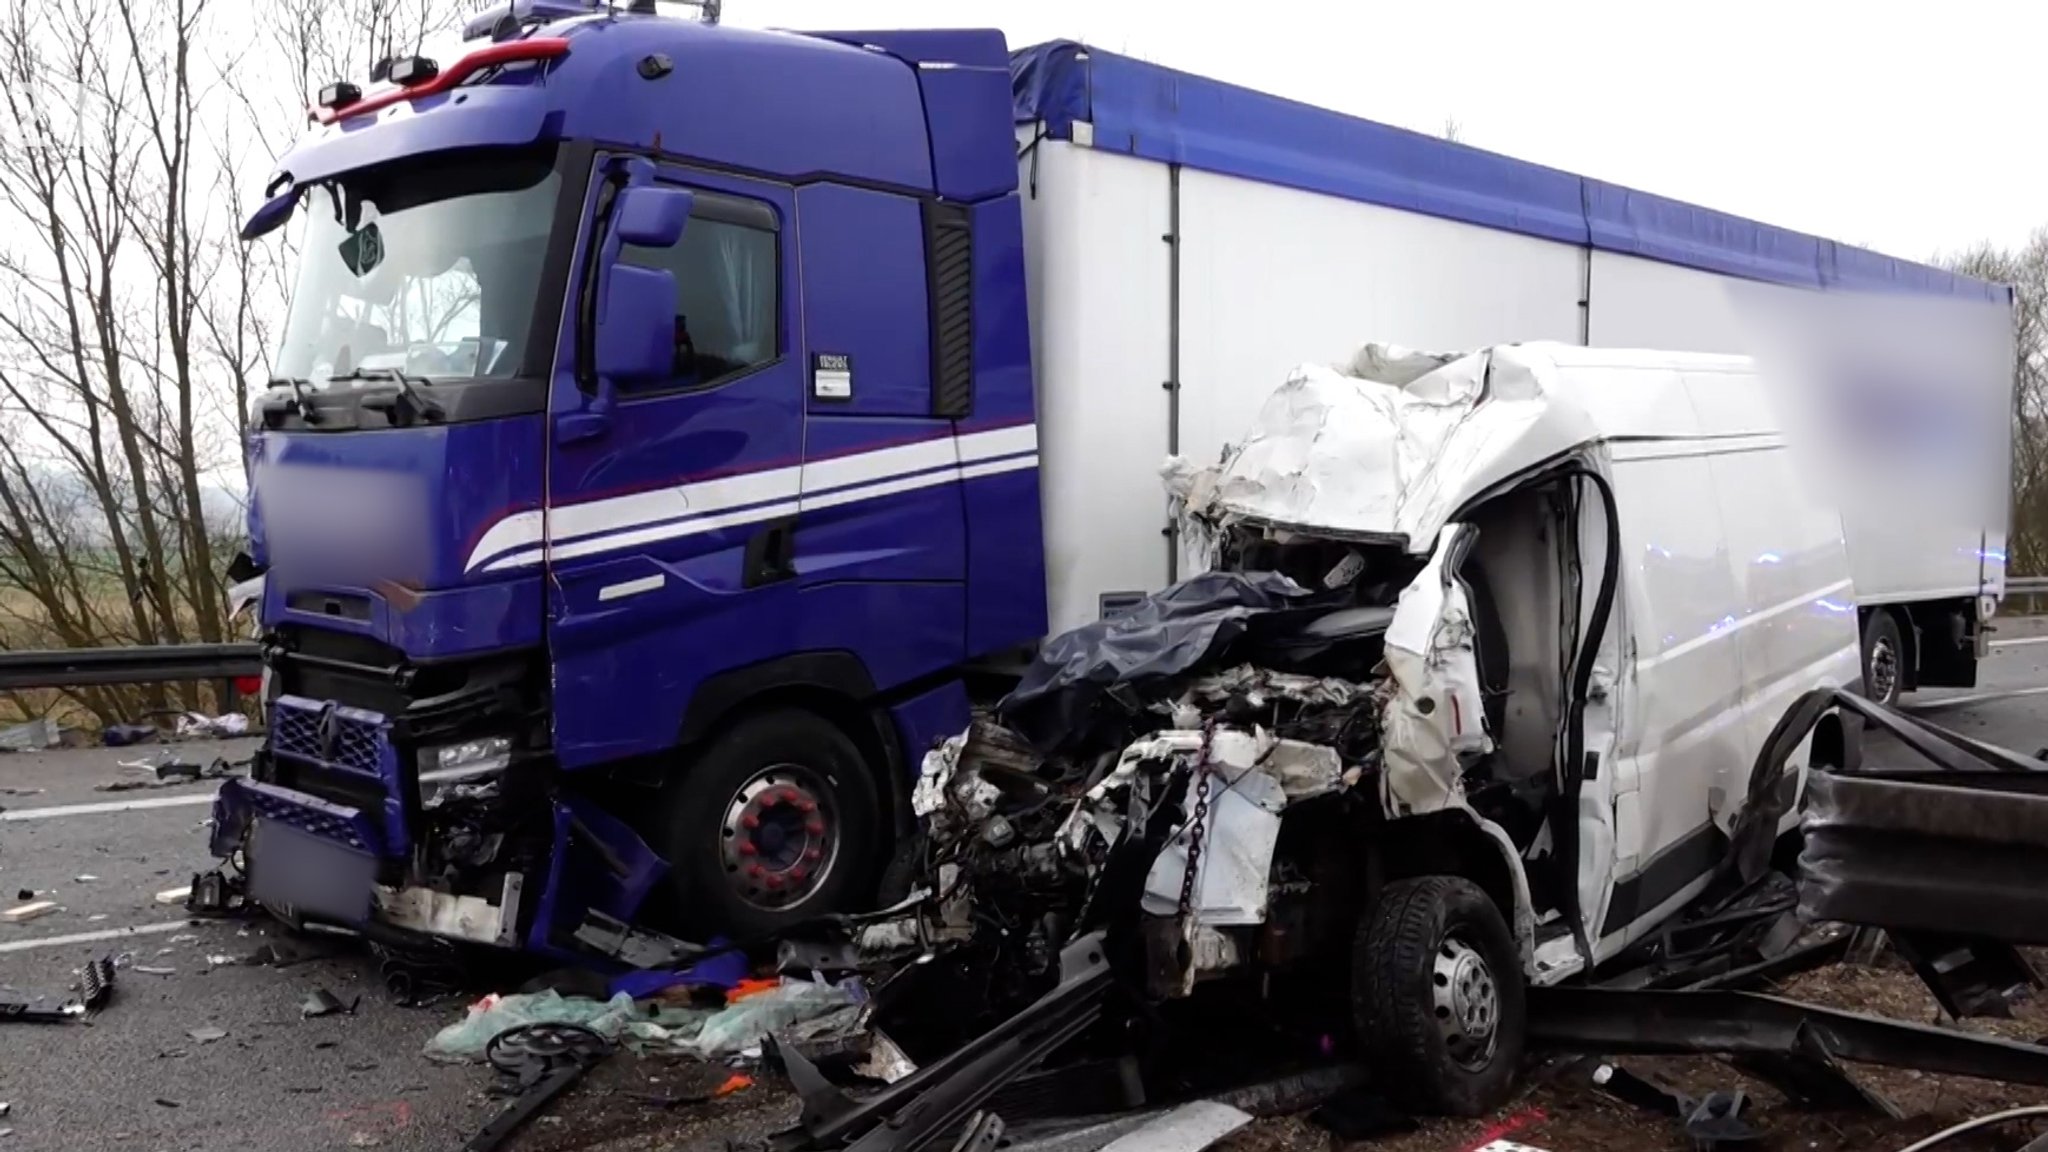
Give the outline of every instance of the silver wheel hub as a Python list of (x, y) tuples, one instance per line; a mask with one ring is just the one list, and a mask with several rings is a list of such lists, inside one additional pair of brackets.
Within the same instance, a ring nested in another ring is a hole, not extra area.
[(1454, 935), (1446, 937), (1436, 952), (1431, 975), (1432, 1011), (1451, 1061), (1468, 1070), (1477, 1070), (1488, 1065), (1496, 1049), (1499, 1018), (1499, 996), (1495, 978), (1482, 954)]
[(721, 858), (731, 889), (749, 904), (765, 910), (786, 911), (802, 905), (820, 890), (836, 865), (840, 844), (838, 820), (825, 779), (813, 770), (800, 765), (780, 764), (761, 770), (737, 790), (726, 804), (720, 834)]
[(1886, 700), (1892, 696), (1898, 682), (1898, 653), (1893, 643), (1887, 638), (1881, 638), (1873, 644), (1870, 657), (1871, 673), (1870, 693), (1873, 699)]

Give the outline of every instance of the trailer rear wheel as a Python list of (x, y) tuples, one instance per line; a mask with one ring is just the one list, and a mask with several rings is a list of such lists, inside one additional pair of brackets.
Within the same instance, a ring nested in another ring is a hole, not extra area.
[(715, 933), (744, 938), (771, 933), (825, 914), (847, 910), (875, 875), (879, 816), (875, 781), (853, 741), (830, 721), (804, 710), (784, 709), (749, 716), (714, 739), (665, 791), (662, 835), (681, 921), (703, 939)]
[(1525, 992), (1517, 949), (1498, 909), (1478, 886), (1458, 876), (1429, 876), (1390, 883), (1360, 924), (1353, 951), (1353, 1013), (1361, 1044), (1374, 1071), (1375, 1082), (1391, 1099), (1415, 1111), (1460, 1116), (1477, 1116), (1505, 1104), (1514, 1086), (1524, 1048)]
[(1897, 703), (1905, 681), (1906, 650), (1896, 617), (1889, 611), (1881, 608), (1873, 612), (1863, 634), (1862, 645), (1864, 696), (1874, 702), (1889, 707)]

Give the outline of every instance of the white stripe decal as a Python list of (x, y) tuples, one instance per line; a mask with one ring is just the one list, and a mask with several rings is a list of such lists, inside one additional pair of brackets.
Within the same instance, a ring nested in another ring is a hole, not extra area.
[(496, 572), (537, 565), (549, 554), (565, 559), (669, 540), (794, 514), (1037, 466), (1035, 425), (1022, 425), (949, 438), (945, 437), (757, 472), (737, 474), (663, 489), (514, 514), (494, 524), (484, 533), (468, 558), (466, 569)]
[(960, 459), (964, 463), (1027, 451), (1035, 452), (1038, 446), (1035, 425), (1026, 425), (967, 435), (957, 438)]

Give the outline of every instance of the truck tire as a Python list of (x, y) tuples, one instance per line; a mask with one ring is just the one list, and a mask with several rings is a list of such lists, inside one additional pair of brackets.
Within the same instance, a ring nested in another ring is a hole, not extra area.
[(1863, 695), (1869, 700), (1887, 707), (1894, 706), (1900, 697), (1905, 679), (1906, 650), (1896, 617), (1888, 610), (1879, 609), (1873, 612), (1865, 628), (1861, 642), (1864, 686)]
[(1525, 1042), (1525, 990), (1518, 952), (1499, 911), (1480, 887), (1458, 876), (1427, 876), (1390, 883), (1360, 923), (1353, 949), (1353, 1013), (1361, 1044), (1380, 1090), (1400, 1105), (1418, 1113), (1476, 1117), (1504, 1105), (1515, 1086)]
[(880, 823), (876, 781), (855, 744), (838, 726), (813, 713), (797, 709), (780, 709), (748, 716), (716, 736), (665, 791), (659, 840), (671, 865), (670, 882), (682, 926), (701, 940), (716, 934), (745, 939), (776, 932), (829, 913), (846, 911), (874, 882)]

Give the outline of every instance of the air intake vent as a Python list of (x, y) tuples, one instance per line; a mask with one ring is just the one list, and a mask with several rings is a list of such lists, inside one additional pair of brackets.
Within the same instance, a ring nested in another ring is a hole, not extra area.
[(971, 210), (964, 205), (930, 202), (925, 209), (928, 278), (931, 306), (933, 416), (960, 420), (972, 413), (974, 395), (973, 248)]

